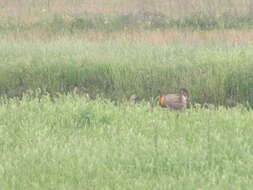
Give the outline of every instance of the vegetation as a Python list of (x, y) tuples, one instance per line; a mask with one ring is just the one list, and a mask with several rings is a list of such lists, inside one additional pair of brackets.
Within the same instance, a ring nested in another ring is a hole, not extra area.
[[(140, 0), (136, 1), (124, 0), (38, 0), (34, 1), (12, 0), (1, 0), (0, 6), (0, 189), (195, 189), (252, 189), (253, 143), (252, 139), (253, 105), (253, 77), (252, 73), (253, 53), (253, 1), (223, 0), (202, 1), (196, 0)], [(180, 88), (187, 88), (190, 94), (190, 108), (182, 111), (172, 111), (159, 107), (155, 99), (161, 93), (176, 93)], [(135, 104), (125, 100), (136, 95), (139, 101)]]
[(148, 30), (162, 29), (173, 28), (192, 28), (196, 30), (225, 29), (237, 28), (238, 29), (252, 29), (253, 23), (253, 16), (249, 15), (235, 16), (229, 13), (225, 13), (217, 18), (200, 13), (195, 13), (189, 16), (181, 18), (171, 18), (167, 16), (160, 13), (146, 12), (141, 12), (136, 14), (131, 13), (113, 16), (104, 16), (103, 14), (95, 15), (87, 15), (85, 14), (81, 16), (65, 15), (57, 15), (45, 21), (44, 20), (33, 23), (29, 23), (21, 22), (17, 23), (13, 22), (3, 23), (0, 26), (0, 32), (3, 33), (15, 31), (19, 32), (33, 30), (40, 30), (56, 32), (62, 32), (71, 34), (75, 32), (90, 31), (113, 31), (129, 29)]
[(0, 164), (0, 186), (4, 189), (50, 189), (54, 188), (67, 189), (211, 189), (251, 189), (252, 185), (253, 165), (252, 153), (253, 145), (252, 138), (253, 132), (252, 128), (253, 116), (252, 110), (248, 111), (242, 107), (227, 109), (222, 107), (205, 109), (197, 108), (191, 109), (181, 112), (171, 112), (156, 106), (151, 110), (149, 105), (144, 102), (134, 105), (123, 103), (116, 106), (111, 102), (100, 99), (94, 101), (75, 95), (60, 96), (52, 102), (49, 96), (38, 98), (30, 97), (27, 93), (22, 100), (14, 99), (1, 99), (0, 114)]
[(92, 98), (98, 95), (115, 100), (121, 100), (125, 98), (129, 98), (131, 94), (135, 94), (140, 98), (149, 98), (158, 96), (160, 92), (177, 92), (179, 88), (183, 87), (188, 88), (192, 103), (207, 103), (228, 105), (230, 106), (239, 103), (248, 103), (253, 106), (252, 92), (253, 79), (251, 74), (252, 52), (253, 46), (236, 47), (210, 46), (155, 45), (147, 43), (132, 43), (120, 41), (94, 42), (82, 41), (78, 42), (74, 41), (59, 41), (48, 43), (19, 43), (2, 41), (0, 48), (0, 95), (9, 97), (20, 96), (27, 90), (35, 90), (40, 88), (42, 94), (45, 93), (55, 94), (58, 92), (66, 93), (75, 89), (81, 93), (88, 93)]
[(2, 17), (0, 20), (0, 33), (18, 32), (34, 30), (35, 29), (56, 32), (62, 32), (73, 33), (78, 31), (101, 30), (112, 31), (130, 29), (140, 29), (149, 30), (171, 28), (189, 28), (205, 30), (216, 29), (228, 29), (235, 28), (239, 29), (246, 28), (252, 28), (253, 20), (253, 3), (249, 1), (224, 0), (221, 2), (216, 0), (211, 3), (207, 1), (200, 2), (195, 0), (187, 1), (183, 0), (179, 1), (174, 0), (169, 2), (164, 0), (155, 1), (153, 0), (140, 0), (135, 2), (127, 0), (121, 0), (108, 2), (104, 0), (86, 1), (67, 1), (53, 0), (43, 1), (39, 0), (30, 2), (14, 1), (3, 3), (0, 9)]

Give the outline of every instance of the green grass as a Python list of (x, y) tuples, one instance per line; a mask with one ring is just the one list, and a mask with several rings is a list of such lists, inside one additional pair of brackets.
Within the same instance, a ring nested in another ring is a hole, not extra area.
[(0, 108), (0, 183), (1, 189), (116, 189), (236, 189), (251, 189), (252, 185), (253, 165), (253, 148), (252, 131), (253, 112), (242, 107), (236, 107), (228, 110), (222, 107), (206, 109), (197, 108), (179, 112), (173, 112), (155, 106), (152, 113), (149, 105), (144, 102), (134, 105), (123, 103), (117, 106), (113, 103), (102, 99), (92, 101), (76, 95), (61, 95), (52, 102), (49, 96), (33, 98), (26, 94), (22, 100), (2, 98)]
[[(253, 77), (252, 73), (253, 53), (253, 45), (238, 45), (246, 39), (250, 40), (250, 31), (245, 33), (245, 29), (251, 29), (253, 21), (253, 4), (249, 1), (226, 0), (214, 2), (193, 0), (189, 1), (141, 0), (135, 2), (127, 0), (106, 0), (68, 1), (56, 0), (23, 2), (14, 0), (0, 4), (0, 35), (4, 40), (0, 40), (0, 189), (63, 189), (193, 189), (229, 189), (251, 189), (253, 172), (253, 110)], [(161, 93), (176, 93), (182, 86), (190, 91), (190, 109), (178, 112), (162, 109), (151, 101)], [(116, 40), (108, 40), (120, 35), (120, 39), (137, 37), (140, 31), (140, 38), (149, 33), (152, 42), (167, 38), (178, 38), (182, 41), (187, 40), (186, 44), (154, 44), (143, 41), (135, 42)], [(237, 34), (246, 34), (242, 37), (235, 37), (236, 46), (226, 43), (227, 38), (223, 35), (228, 31), (222, 29), (240, 29)], [(200, 36), (198, 40), (210, 38), (209, 42), (197, 43), (190, 31), (197, 30)], [(142, 101), (132, 105), (125, 100), (135, 93)], [(222, 37), (217, 37), (216, 29), (223, 32)], [(213, 30), (212, 32), (202, 34), (203, 30)], [(90, 42), (84, 38), (97, 39)], [(175, 35), (177, 29), (182, 36)], [(23, 39), (31, 39), (27, 43)], [(105, 40), (99, 40), (102, 35)]]
[(191, 103), (209, 103), (223, 105), (234, 105), (238, 103), (253, 105), (252, 92), (253, 79), (250, 71), (252, 67), (253, 55), (253, 48), (251, 45), (245, 46), (236, 46), (220, 44), (212, 45), (182, 45), (178, 44), (162, 45), (154, 45), (142, 42), (138, 43), (133, 43), (122, 41), (102, 41), (98, 42), (80, 41), (70, 41), (60, 40), (55, 42), (44, 43), (40, 42), (34, 43), (8, 41), (1, 41), (0, 46), (0, 95), (9, 97), (20, 96), (27, 90), (31, 90), (36, 91), (39, 87), (41, 94), (48, 93), (55, 96), (57, 92), (66, 93), (76, 89), (81, 93), (87, 93), (92, 97), (101, 96), (115, 100), (121, 100), (128, 97), (132, 94), (136, 94), (141, 98), (145, 98), (156, 97), (161, 92), (166, 93), (173, 92), (177, 92), (179, 88), (184, 87), (190, 91)]

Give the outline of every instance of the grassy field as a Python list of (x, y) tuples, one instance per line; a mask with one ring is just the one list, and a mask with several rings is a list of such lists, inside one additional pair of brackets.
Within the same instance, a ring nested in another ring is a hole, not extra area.
[(170, 1), (162, 0), (135, 0), (137, 1), (123, 0), (114, 1), (96, 0), (81, 1), (75, 0), (70, 1), (54, 0), (44, 0), (30, 1), (16, 0), (8, 1), (4, 0), (0, 2), (0, 34), (5, 33), (18, 33), (26, 31), (51, 31), (51, 33), (61, 33), (63, 32), (72, 34), (76, 32), (99, 31), (110, 31), (130, 29), (147, 30), (151, 30), (173, 28), (191, 28), (195, 30), (230, 29), (236, 28), (239, 29), (252, 29), (253, 19), (253, 3), (249, 0), (240, 1), (236, 0), (221, 0), (223, 1), (213, 0), (212, 3), (206, 1), (190, 0), (192, 1), (182, 0), (179, 1), (175, 0)]
[(20, 96), (27, 90), (35, 90), (40, 88), (42, 94), (47, 92), (53, 95), (59, 92), (64, 93), (77, 89), (81, 93), (86, 93), (95, 98), (97, 95), (115, 100), (120, 100), (131, 97), (129, 95), (136, 94), (140, 99), (155, 97), (160, 93), (177, 92), (179, 88), (183, 87), (187, 88), (190, 92), (191, 103), (207, 103), (232, 106), (238, 103), (253, 105), (252, 92), (253, 79), (251, 74), (253, 57), (252, 53), (253, 47), (250, 45), (243, 45), (239, 46), (220, 44), (191, 45), (179, 44), (170, 45), (154, 44), (146, 42), (133, 43), (126, 41), (100, 41), (92, 42), (83, 40), (83, 41), (60, 40), (48, 43), (36, 42), (38, 43), (31, 42), (1, 41), (0, 48), (0, 95), (9, 97)]
[(1, 99), (0, 114), (0, 185), (2, 189), (193, 189), (251, 189), (252, 185), (253, 165), (253, 151), (252, 131), (253, 114), (252, 110), (248, 110), (241, 106), (230, 109), (226, 109), (222, 107), (205, 109), (197, 108), (191, 109), (181, 112), (171, 112), (156, 106), (151, 109), (150, 105), (144, 102), (134, 105), (124, 102), (116, 106), (112, 103), (101, 99), (94, 101), (75, 95), (61, 95), (52, 102), (49, 96), (44, 96), (39, 99), (26, 95), (22, 101), (15, 99)]
[[(253, 105), (253, 0), (222, 0), (204, 1), (194, 0), (130, 0), (38, 0), (34, 1), (14, 0), (1, 0), (0, 5), (0, 189), (67, 189), (190, 189), (194, 190), (219, 189), (252, 189), (253, 163), (253, 113), (252, 109)], [(160, 108), (154, 100), (161, 93), (173, 93), (184, 87), (190, 91), (190, 108), (183, 111), (175, 112)], [(130, 104), (127, 100), (134, 93), (140, 100), (135, 104)]]

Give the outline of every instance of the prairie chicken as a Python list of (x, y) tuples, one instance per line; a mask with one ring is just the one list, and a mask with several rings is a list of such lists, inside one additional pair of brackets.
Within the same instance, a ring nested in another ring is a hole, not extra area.
[(178, 110), (185, 109), (187, 105), (188, 95), (188, 90), (184, 88), (182, 88), (179, 90), (179, 94), (169, 94), (165, 95), (161, 94), (159, 97), (159, 103), (161, 107), (172, 108), (170, 109)]

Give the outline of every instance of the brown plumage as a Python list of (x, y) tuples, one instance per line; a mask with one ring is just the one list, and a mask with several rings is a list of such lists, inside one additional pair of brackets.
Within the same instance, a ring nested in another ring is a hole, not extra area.
[(187, 104), (188, 97), (188, 93), (187, 89), (183, 88), (179, 90), (179, 94), (170, 94), (164, 95), (162, 93), (159, 97), (159, 103), (161, 107), (172, 108), (170, 109), (179, 110), (186, 108)]

